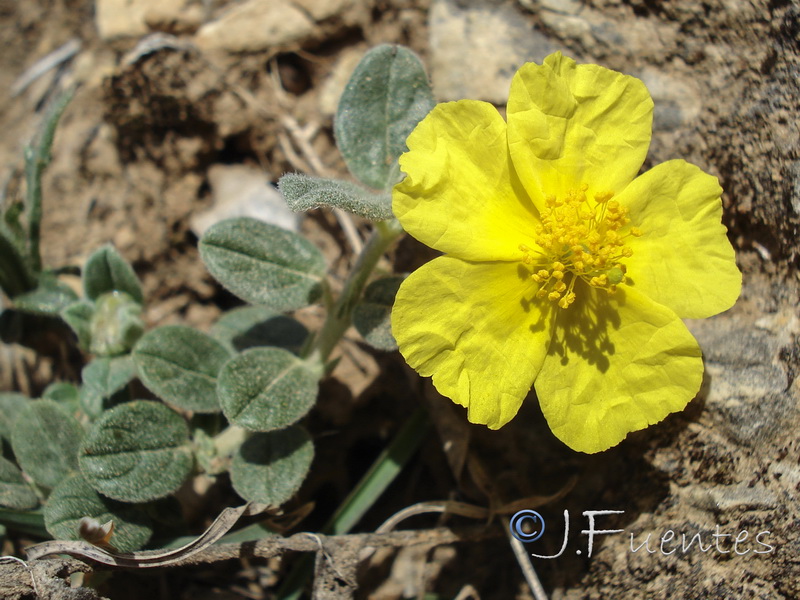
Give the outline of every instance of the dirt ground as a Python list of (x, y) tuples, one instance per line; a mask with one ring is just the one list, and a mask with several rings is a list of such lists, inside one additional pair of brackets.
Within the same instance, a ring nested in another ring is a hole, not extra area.
[[(353, 332), (343, 346), (345, 358), (327, 382), (307, 423), (315, 438), (317, 460), (292, 508), (314, 501), (315, 509), (296, 530), (319, 528), (400, 426), (413, 404), (428, 403), (437, 426), (419, 454), (357, 528), (369, 532), (395, 512), (417, 501), (455, 499), (481, 505), (570, 491), (540, 510), (556, 532), (569, 509), (573, 534), (562, 557), (533, 561), (550, 599), (727, 598), (791, 599), (800, 597), (800, 489), (798, 303), (800, 248), (800, 6), (788, 0), (238, 0), (0, 0), (0, 183), (4, 199), (23, 194), (22, 154), (55, 94), (70, 84), (79, 86), (59, 128), (44, 188), (43, 257), (46, 266), (80, 264), (100, 245), (109, 241), (131, 262), (143, 283), (148, 327), (179, 322), (206, 330), (223, 311), (239, 304), (207, 272), (198, 255), (197, 240), (204, 222), (243, 208), (227, 206), (230, 180), (274, 182), (288, 170), (345, 177), (345, 167), (333, 143), (332, 118), (339, 92), (362, 53), (378, 43), (407, 44), (426, 62), (438, 101), (470, 97), (502, 103), (515, 67), (559, 49), (583, 62), (595, 62), (643, 78), (656, 102), (655, 130), (647, 167), (680, 156), (719, 177), (724, 190), (725, 221), (744, 276), (744, 293), (735, 308), (713, 319), (689, 324), (704, 350), (707, 374), (702, 394), (687, 410), (597, 456), (577, 455), (553, 439), (534, 400), (499, 433), (466, 425), (461, 411), (442, 400), (394, 354), (368, 350)], [(376, 554), (360, 569), (358, 597), (385, 600), (404, 598), (525, 599), (533, 597), (505, 536), (496, 523), (497, 537), (421, 551), (411, 548)], [(295, 556), (249, 565), (230, 564), (149, 575), (116, 574), (98, 589), (109, 598), (270, 598)], [(4, 346), (0, 362), (0, 389), (18, 389), (35, 396), (52, 379), (78, 376), (54, 358), (32, 356), (19, 346)], [(753, 553), (631, 551), (651, 534), (654, 544), (668, 529), (682, 535), (749, 532)], [(335, 277), (342, 276), (354, 253), (333, 215), (316, 210), (300, 219), (299, 229), (325, 252)], [(403, 239), (380, 268), (408, 273), (433, 255), (413, 240)], [(625, 532), (598, 537), (591, 558), (586, 555), (586, 510), (615, 510), (597, 526)], [(33, 79), (27, 76), (59, 48), (67, 57)], [(773, 551), (761, 553), (752, 538), (765, 530)], [(310, 308), (300, 317), (310, 325), (319, 322), (319, 312)], [(433, 526), (440, 522), (423, 516), (410, 526)], [(561, 538), (555, 535), (545, 554), (557, 554)], [(442, 523), (470, 523), (453, 516)]]

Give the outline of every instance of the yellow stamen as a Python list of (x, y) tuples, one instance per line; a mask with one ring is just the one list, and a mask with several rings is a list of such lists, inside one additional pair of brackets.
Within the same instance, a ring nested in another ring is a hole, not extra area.
[(522, 262), (533, 266), (531, 277), (540, 286), (535, 295), (540, 298), (546, 297), (562, 308), (567, 308), (575, 301), (576, 295), (573, 289), (579, 278), (592, 287), (606, 290), (610, 294), (615, 292), (617, 284), (625, 283), (625, 265), (619, 261), (632, 256), (633, 252), (625, 243), (628, 238), (644, 235), (638, 227), (629, 227), (628, 208), (613, 199), (614, 194), (610, 190), (592, 194), (593, 202), (587, 198), (588, 184), (583, 184), (561, 196), (549, 195), (545, 197), (545, 206), (541, 212), (541, 224), (535, 227), (535, 240), (538, 248), (533, 249), (521, 243), (519, 249), (523, 253)]

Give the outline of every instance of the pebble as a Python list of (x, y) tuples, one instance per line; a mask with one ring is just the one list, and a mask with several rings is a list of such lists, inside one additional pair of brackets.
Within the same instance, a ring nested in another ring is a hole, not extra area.
[(561, 48), (532, 26), (517, 9), (509, 5), (488, 6), (484, 3), (459, 3), (454, 0), (434, 0), (429, 15), (429, 35), (431, 51), (430, 68), (434, 94), (440, 102), (467, 98), (483, 100), (502, 105), (506, 104), (512, 76), (523, 63), (533, 61), (541, 63), (544, 57)]
[(268, 174), (261, 170), (245, 165), (218, 165), (209, 168), (208, 176), (213, 198), (213, 205), (209, 210), (193, 215), (190, 220), (191, 229), (198, 238), (212, 225), (225, 219), (237, 217), (252, 217), (297, 233), (299, 226), (299, 217), (287, 207), (284, 197), (271, 185)]

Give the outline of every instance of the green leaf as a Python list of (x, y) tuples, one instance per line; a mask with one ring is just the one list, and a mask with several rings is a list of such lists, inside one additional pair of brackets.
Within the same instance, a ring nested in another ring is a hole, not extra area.
[(83, 281), (84, 291), (87, 298), (94, 300), (103, 294), (113, 292), (123, 292), (129, 295), (139, 304), (143, 304), (143, 295), (139, 281), (132, 268), (112, 246), (106, 245), (95, 251), (89, 258), (83, 270)]
[(178, 489), (191, 472), (193, 463), (191, 450), (188, 446), (189, 438), (186, 422), (176, 413), (161, 403), (139, 400), (120, 405), (104, 413), (95, 423), (81, 446), (78, 460), (81, 471), (91, 486), (101, 494), (117, 500), (129, 502), (145, 502), (166, 496)]
[(84, 432), (77, 420), (62, 406), (51, 400), (44, 399), (29, 402), (19, 413), (15, 421), (11, 439), (13, 451), (20, 466), (36, 483), (47, 488), (53, 488), (72, 471), (77, 471), (77, 454)]
[(73, 303), (63, 308), (60, 314), (61, 318), (70, 326), (77, 336), (79, 345), (83, 350), (88, 350), (91, 343), (91, 324), (95, 310), (94, 303), (86, 300), (82, 300)]
[(80, 522), (83, 517), (93, 518), (101, 524), (112, 520), (114, 524), (113, 535), (110, 542), (118, 552), (129, 552), (139, 549), (149, 540), (152, 533), (152, 524), (150, 519), (141, 509), (100, 496), (89, 484), (81, 474), (77, 473), (62, 481), (51, 493), (44, 508), (44, 517), (47, 530), (55, 539), (66, 540), (80, 540), (79, 531)]
[(255, 434), (242, 444), (233, 458), (230, 471), (232, 484), (237, 493), (245, 500), (268, 504), (275, 507), (282, 505), (296, 493), (306, 476), (314, 456), (313, 444), (307, 432), (302, 427), (294, 426), (283, 430)]
[(335, 118), (334, 129), (337, 144), (350, 170), (360, 181), (376, 189), (387, 189), (395, 183), (397, 158), (406, 150), (406, 139), (419, 121), (432, 109), (435, 103), (424, 69), (418, 57), (407, 48), (391, 45), (381, 45), (369, 51), (356, 68), (342, 95)]
[(298, 212), (325, 206), (339, 208), (374, 221), (390, 219), (393, 215), (391, 208), (391, 195), (387, 193), (376, 194), (352, 183), (337, 180), (317, 178), (295, 173), (289, 173), (280, 178), (278, 186), (289, 207), (294, 211)]
[(27, 312), (49, 315), (57, 315), (65, 308), (77, 300), (77, 294), (67, 285), (59, 281), (49, 273), (40, 277), (39, 285), (33, 290), (14, 297), (14, 305), (16, 309)]
[(54, 382), (47, 387), (42, 394), (42, 398), (53, 400), (63, 407), (71, 414), (75, 416), (83, 412), (80, 400), (80, 389), (76, 386), (67, 382)]
[(223, 412), (230, 422), (252, 431), (270, 431), (283, 428), (296, 422), (308, 412), (316, 401), (320, 373), (311, 369), (306, 362), (286, 351), (278, 348), (255, 348), (244, 352), (228, 361), (220, 372), (217, 385), (217, 393)]
[(88, 415), (93, 418), (99, 417), (113, 395), (124, 388), (128, 383), (136, 377), (137, 369), (131, 357), (127, 355), (113, 358), (100, 357), (94, 360), (83, 368), (81, 375), (83, 385), (81, 391), (81, 404)]
[(220, 342), (234, 354), (250, 348), (262, 346), (277, 346), (295, 353), (299, 352), (308, 335), (308, 330), (296, 320), (286, 316), (267, 306), (248, 306), (234, 309), (225, 313), (210, 329), (210, 335)]
[(110, 356), (128, 353), (144, 331), (144, 324), (141, 318), (142, 306), (127, 293), (114, 291), (102, 294), (95, 299), (95, 309), (90, 322), (90, 338), (89, 349), (94, 354), (102, 356)]
[(166, 402), (185, 409), (206, 413), (220, 411), (216, 394), (217, 376), (224, 363), (231, 357), (226, 348), (212, 337), (189, 327), (174, 325), (161, 327), (150, 331), (142, 337), (134, 349), (132, 355), (140, 377), (145, 386)]
[(28, 397), (20, 393), (8, 392), (0, 392), (0, 438), (4, 439), (10, 442), (15, 420), (19, 414), (30, 401)]
[(353, 317), (353, 324), (359, 332), (369, 344), (378, 349), (388, 351), (397, 350), (397, 345), (391, 330), (391, 312), (397, 291), (404, 278), (400, 277), (390, 277), (374, 281), (365, 290), (363, 300), (354, 308)]
[(0, 457), (0, 506), (17, 510), (27, 510), (35, 508), (38, 504), (38, 498), (32, 489), (25, 481), (20, 470), (12, 463), (4, 458)]
[(324, 259), (320, 251), (309, 242), (298, 235), (252, 218), (243, 217), (223, 221), (209, 228), (200, 240), (199, 248), (202, 259), (213, 276), (225, 287), (242, 299), (253, 304), (265, 304), (282, 311), (292, 310), (312, 304), (320, 297), (326, 268)]
[(36, 287), (36, 279), (30, 266), (12, 240), (11, 236), (6, 232), (4, 227), (0, 227), (0, 288), (12, 299), (31, 290)]

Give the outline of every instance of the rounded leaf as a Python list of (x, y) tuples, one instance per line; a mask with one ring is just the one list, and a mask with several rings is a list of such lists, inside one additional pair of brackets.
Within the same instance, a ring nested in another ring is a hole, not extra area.
[(134, 349), (132, 355), (140, 377), (145, 386), (166, 402), (185, 409), (203, 413), (220, 411), (216, 395), (217, 374), (230, 355), (226, 348), (212, 337), (190, 327), (174, 325), (161, 327), (150, 331), (141, 338)]
[(301, 236), (272, 225), (251, 218), (243, 217), (222, 221), (209, 228), (200, 240), (199, 248), (202, 259), (211, 273), (221, 284), (243, 300), (255, 304), (266, 304), (282, 311), (288, 311), (310, 305), (320, 297), (326, 268), (324, 259), (319, 250)]
[(141, 548), (149, 539), (152, 533), (152, 525), (149, 517), (140, 509), (102, 497), (92, 488), (79, 472), (62, 481), (51, 493), (44, 508), (44, 519), (47, 530), (55, 539), (68, 540), (80, 540), (79, 527), (81, 519), (85, 517), (93, 518), (102, 524), (113, 520), (114, 528), (110, 543), (118, 552), (130, 552)]
[(70, 304), (61, 310), (60, 316), (72, 329), (78, 337), (79, 346), (87, 351), (91, 343), (91, 325), (95, 310), (94, 302), (81, 300)]
[(314, 456), (313, 444), (307, 432), (299, 426), (294, 426), (287, 429), (266, 433), (255, 434), (242, 444), (233, 458), (230, 471), (232, 484), (237, 493), (246, 500), (267, 504), (277, 507), (289, 500), (297, 491), (305, 478)]
[(88, 259), (83, 269), (83, 285), (85, 294), (87, 298), (94, 300), (103, 294), (113, 292), (123, 292), (129, 295), (140, 305), (143, 301), (143, 295), (139, 281), (131, 266), (112, 246), (106, 245), (95, 251)]
[(57, 315), (65, 308), (77, 300), (77, 295), (67, 284), (63, 283), (50, 274), (42, 274), (39, 278), (39, 284), (35, 289), (18, 296), (14, 297), (14, 307), (21, 311), (47, 315)]
[(193, 464), (191, 451), (188, 446), (188, 428), (184, 420), (175, 412), (162, 404), (148, 401), (133, 401), (116, 407), (104, 413), (95, 423), (80, 448), (79, 461), (81, 471), (91, 486), (100, 493), (114, 499), (129, 502), (145, 502), (163, 497), (177, 490), (190, 473)]
[(23, 394), (12, 392), (2, 392), (0, 395), (0, 438), (4, 439), (10, 442), (15, 419), (29, 401), (29, 398)]
[(38, 504), (38, 498), (32, 489), (25, 481), (20, 470), (12, 463), (4, 458), (0, 457), (0, 506), (16, 510), (29, 510), (35, 508)]
[(306, 414), (314, 404), (317, 396), (319, 373), (310, 369), (307, 363), (288, 352), (277, 348), (255, 348), (247, 351), (227, 362), (220, 373), (217, 386), (217, 392), (223, 412), (230, 422), (252, 431), (270, 431), (283, 428), (296, 422)]
[(397, 292), (404, 279), (403, 277), (390, 277), (377, 280), (369, 284), (366, 289), (362, 300), (353, 310), (353, 323), (358, 331), (370, 345), (380, 350), (391, 351), (397, 349), (397, 345), (391, 330), (391, 312)]
[(12, 434), (12, 447), (17, 460), (22, 469), (26, 473), (38, 484), (48, 488), (53, 488), (72, 471), (77, 471), (77, 455), (84, 432), (77, 420), (62, 406), (52, 400), (44, 400), (30, 401), (19, 413), (14, 423)]
[(123, 389), (130, 381), (136, 377), (136, 368), (130, 355), (111, 358), (103, 357), (97, 358), (83, 368), (81, 375), (83, 384), (81, 392), (81, 402), (87, 414), (94, 418), (100, 415), (107, 401), (117, 392)]
[(210, 335), (227, 347), (231, 353), (241, 352), (250, 348), (264, 346), (277, 346), (295, 353), (299, 351), (308, 336), (308, 330), (300, 323), (294, 319), (283, 315), (270, 307), (262, 306), (248, 306), (234, 309), (225, 313), (210, 330)]
[(78, 418), (83, 411), (80, 401), (81, 390), (72, 383), (64, 382), (53, 382), (42, 392), (42, 398), (53, 400), (65, 408), (69, 413)]
[(395, 183), (394, 176), (398, 174), (396, 160), (406, 149), (406, 139), (419, 121), (432, 109), (435, 103), (424, 69), (417, 55), (407, 48), (394, 45), (381, 45), (369, 51), (356, 68), (342, 95), (337, 111), (334, 128), (337, 144), (351, 172), (363, 183), (377, 189), (386, 189)]

